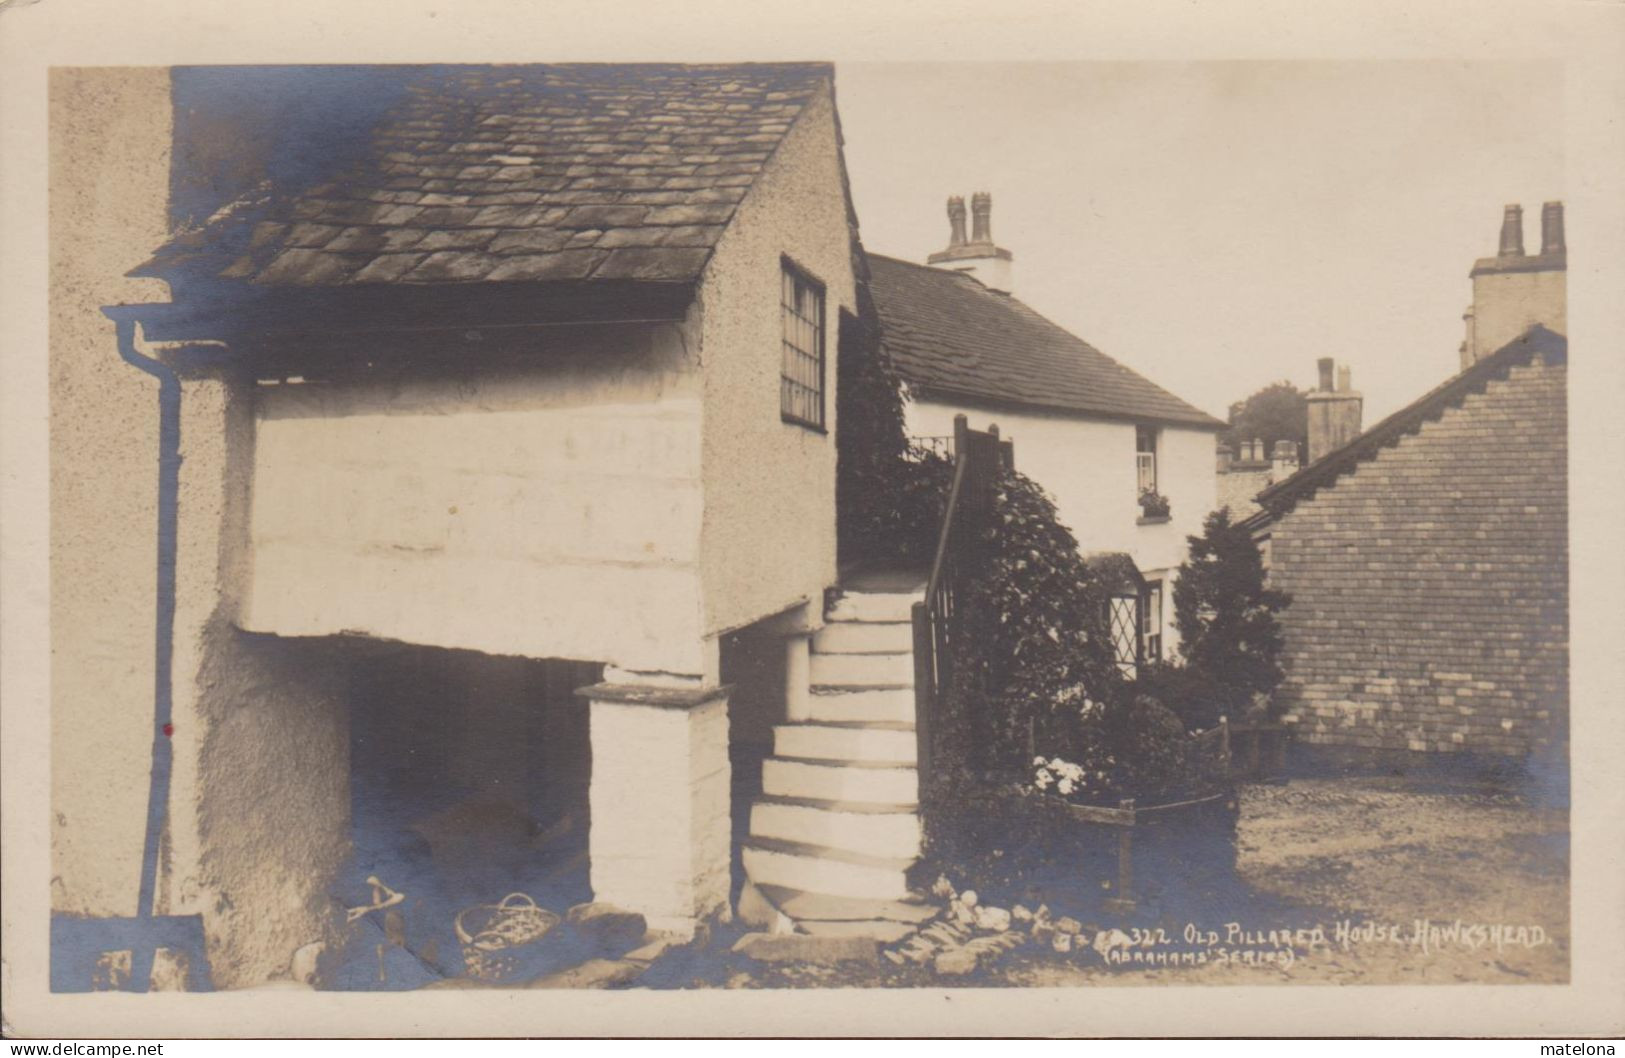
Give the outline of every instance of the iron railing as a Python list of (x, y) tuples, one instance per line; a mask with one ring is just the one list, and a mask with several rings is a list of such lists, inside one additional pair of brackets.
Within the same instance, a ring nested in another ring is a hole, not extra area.
[(1001, 470), (1013, 469), (1013, 444), (1000, 439), (997, 426), (990, 425), (986, 432), (971, 430), (964, 415), (957, 415), (953, 439), (954, 471), (924, 598), (912, 607), (916, 710), (917, 765), (923, 788), (929, 779), (943, 690), (951, 685), (954, 648), (959, 626), (957, 602), (964, 590), (966, 577), (975, 571), (978, 548), (991, 521), (995, 482)]

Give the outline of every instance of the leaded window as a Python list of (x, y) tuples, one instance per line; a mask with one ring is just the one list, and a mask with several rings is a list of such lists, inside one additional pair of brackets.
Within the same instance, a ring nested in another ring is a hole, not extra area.
[(825, 425), (824, 387), (825, 363), (824, 286), (785, 260), (781, 267), (781, 314), (782, 348), (781, 371), (781, 419), (822, 431)]

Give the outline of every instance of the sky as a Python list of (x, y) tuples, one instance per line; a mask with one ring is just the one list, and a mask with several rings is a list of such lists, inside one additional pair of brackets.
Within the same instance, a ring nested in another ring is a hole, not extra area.
[(1527, 248), (1538, 250), (1540, 203), (1563, 198), (1562, 75), (1556, 63), (1410, 62), (1035, 63), (840, 64), (836, 89), (853, 192), (867, 250), (918, 261), (947, 243), (946, 197), (989, 191), (993, 239), (1014, 254), (1014, 295), (1100, 349), (1204, 410), (1223, 417), (1229, 404), (1276, 380), (1312, 388), (1319, 356), (1350, 365), (1369, 426), (1456, 372), (1474, 259), (1495, 255), (1504, 204), (1523, 203)]

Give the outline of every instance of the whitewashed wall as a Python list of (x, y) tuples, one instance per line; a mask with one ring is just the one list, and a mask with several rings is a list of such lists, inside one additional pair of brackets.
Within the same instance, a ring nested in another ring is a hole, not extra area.
[(951, 436), (954, 416), (963, 412), (974, 430), (997, 424), (1004, 438), (1013, 441), (1016, 467), (1053, 495), (1061, 521), (1073, 531), (1083, 552), (1126, 551), (1147, 578), (1166, 576), (1163, 639), (1165, 651), (1176, 646), (1172, 600), (1172, 572), (1187, 556), (1186, 537), (1200, 532), (1203, 519), (1217, 506), (1214, 435), (1211, 431), (1163, 426), (1158, 440), (1158, 490), (1171, 501), (1168, 523), (1139, 525), (1135, 425), (1130, 422), (1027, 412), (995, 411), (928, 400), (910, 400), (906, 407), (906, 427), (910, 436)]
[(523, 368), (372, 382), (285, 384), (260, 387), (253, 506), (253, 587), (243, 621), (252, 630), (303, 636), (355, 632), (427, 645), (533, 656), (603, 661), (639, 669), (698, 672), (699, 657), (700, 399), (676, 325), (619, 330), (606, 338), (562, 337)]
[[(156, 380), (121, 361), (113, 325), (100, 306), (167, 301), (163, 283), (121, 278), (166, 239), (171, 120), (170, 73), (162, 68), (58, 68), (51, 77), (51, 710), (52, 910), (71, 914), (129, 916), (137, 910), (153, 745), (158, 435)], [(160, 914), (202, 914), (216, 987), (251, 986), (285, 973), (293, 950), (322, 936), (329, 918), (331, 873), (347, 850), (349, 741), (336, 661), (318, 645), (247, 637), (232, 626), (246, 581), (248, 484), (253, 438), (250, 392), (235, 381), (207, 379), (185, 383), (182, 407), (173, 664), (173, 772), (156, 897)]]

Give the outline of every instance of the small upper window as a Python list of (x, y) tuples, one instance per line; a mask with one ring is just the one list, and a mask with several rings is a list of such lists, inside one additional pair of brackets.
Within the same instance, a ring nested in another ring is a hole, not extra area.
[(786, 260), (782, 265), (781, 284), (781, 419), (823, 431), (825, 425), (824, 388), (825, 362), (824, 287)]
[(1157, 427), (1140, 425), (1136, 427), (1136, 460), (1138, 491), (1141, 495), (1157, 492)]

